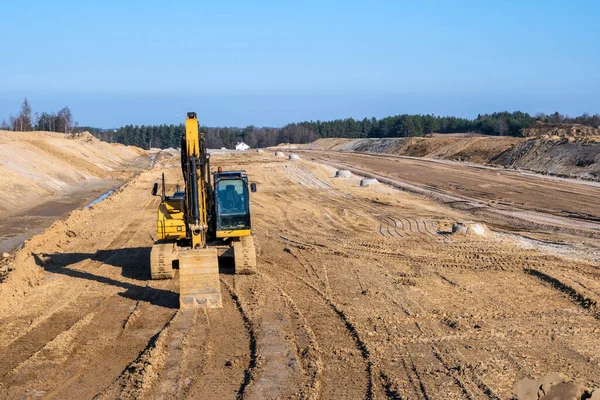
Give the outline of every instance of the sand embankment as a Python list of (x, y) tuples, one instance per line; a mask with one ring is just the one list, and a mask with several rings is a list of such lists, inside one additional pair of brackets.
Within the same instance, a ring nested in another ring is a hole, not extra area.
[(4, 222), (0, 223), (0, 251), (7, 251), (27, 238), (41, 230), (54, 220), (63, 217), (75, 208), (84, 206), (103, 193), (114, 188), (148, 166), (149, 158), (145, 151), (136, 147), (107, 143), (98, 140), (87, 132), (75, 135), (47, 132), (18, 132), (0, 131), (0, 217)]
[(77, 189), (79, 185), (105, 180), (118, 180), (147, 162), (147, 157), (144, 151), (139, 148), (101, 142), (88, 133), (74, 135), (46, 132), (16, 132), (0, 131), (0, 205), (0, 215), (9, 215), (45, 201), (50, 197)]
[(548, 136), (525, 138), (487, 136), (462, 138), (456, 137), (363, 139), (320, 139), (312, 143), (298, 146), (299, 149), (337, 151), (347, 151), (388, 154), (448, 160), (523, 169), (546, 174), (600, 181), (600, 137), (591, 136), (571, 137)]

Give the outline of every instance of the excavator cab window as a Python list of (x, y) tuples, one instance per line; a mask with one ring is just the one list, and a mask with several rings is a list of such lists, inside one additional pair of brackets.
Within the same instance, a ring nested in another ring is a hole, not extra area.
[(217, 230), (249, 229), (249, 200), (247, 183), (241, 179), (221, 179), (216, 184), (216, 191), (215, 195), (216, 199)]

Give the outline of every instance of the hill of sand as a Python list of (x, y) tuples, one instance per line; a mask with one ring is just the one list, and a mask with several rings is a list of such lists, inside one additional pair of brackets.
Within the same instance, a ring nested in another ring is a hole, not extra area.
[(0, 212), (0, 216), (14, 214), (42, 203), (55, 196), (78, 190), (82, 186), (93, 187), (103, 181), (110, 180), (122, 180), (142, 165), (147, 165), (148, 159), (144, 151), (135, 147), (107, 143), (99, 141), (87, 132), (75, 135), (46, 132), (18, 132), (0, 131)]
[(423, 157), (467, 161), (477, 163), (487, 163), (491, 158), (521, 142), (523, 139), (508, 137), (470, 137), (466, 138), (452, 137), (435, 137), (431, 138), (397, 138), (375, 139), (321, 139), (301, 147), (305, 149), (367, 152), (392, 154), (416, 157)]
[(295, 145), (297, 149), (312, 150), (341, 151), (389, 154), (413, 157), (419, 157), (484, 164), (523, 169), (540, 173), (593, 180), (600, 180), (600, 136), (563, 137), (555, 135), (551, 136), (523, 138), (486, 136), (488, 137), (477, 137), (388, 138), (384, 139), (343, 139), (339, 138), (323, 139), (304, 145)]

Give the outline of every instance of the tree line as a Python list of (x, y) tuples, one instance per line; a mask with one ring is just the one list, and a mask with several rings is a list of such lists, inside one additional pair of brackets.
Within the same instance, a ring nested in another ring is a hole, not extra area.
[(25, 132), (28, 131), (46, 131), (67, 133), (71, 133), (78, 128), (78, 124), (74, 120), (70, 109), (66, 106), (61, 109), (56, 113), (52, 112), (32, 112), (32, 108), (27, 98), (25, 98), (22, 104), (19, 112), (17, 116), (10, 114), (8, 123), (4, 118), (0, 126), (0, 130), (8, 130)]
[(318, 121), (302, 122), (298, 124), (316, 133), (319, 137), (326, 138), (340, 137), (349, 138), (370, 138), (403, 137), (425, 136), (434, 133), (477, 133), (489, 135), (510, 136), (521, 136), (521, 130), (530, 127), (537, 121), (548, 123), (577, 123), (592, 126), (600, 126), (600, 114), (591, 115), (586, 113), (581, 116), (572, 118), (558, 113), (547, 115), (542, 113), (532, 116), (527, 113), (516, 111), (514, 112), (497, 112), (490, 114), (480, 114), (474, 119), (459, 118), (450, 116), (420, 115), (413, 115), (405, 114), (378, 119), (374, 118), (358, 120), (351, 118), (328, 121)]
[[(234, 148), (237, 143), (243, 142), (254, 148), (274, 146), (280, 143), (306, 143), (316, 140), (319, 136), (306, 127), (295, 125), (289, 125), (283, 128), (277, 128), (248, 126), (244, 128), (226, 127), (212, 127), (200, 126), (200, 131), (205, 134), (206, 143), (208, 148)], [(153, 148), (176, 148), (180, 146), (181, 137), (185, 129), (184, 124), (174, 125), (128, 125), (108, 133), (110, 138), (106, 138), (107, 132), (91, 132), (95, 136), (103, 140), (141, 147), (146, 149)]]
[[(328, 121), (307, 121), (289, 124), (281, 128), (277, 128), (248, 126), (244, 128), (226, 127), (199, 127), (205, 134), (208, 148), (234, 148), (235, 144), (243, 141), (251, 147), (266, 147), (284, 143), (308, 143), (320, 138), (384, 138), (425, 136), (432, 133), (478, 133), (490, 135), (513, 136), (521, 136), (521, 130), (530, 127), (537, 121), (548, 123), (577, 123), (590, 126), (600, 126), (600, 114), (591, 115), (586, 113), (575, 118), (556, 113), (547, 115), (542, 113), (532, 116), (527, 113), (517, 112), (498, 112), (490, 114), (480, 114), (474, 119), (461, 118), (449, 116), (421, 115), (413, 115), (405, 114), (378, 119), (374, 118), (358, 120), (351, 118)], [(184, 124), (176, 125), (140, 126), (129, 125), (120, 128), (111, 134), (110, 141), (146, 148), (155, 147), (162, 148), (179, 147), (181, 135), (184, 131)]]
[[(208, 148), (233, 148), (239, 142), (244, 142), (253, 148), (274, 146), (283, 143), (308, 143), (320, 138), (385, 138), (426, 136), (433, 133), (475, 133), (506, 136), (521, 136), (521, 130), (530, 127), (537, 121), (551, 124), (556, 123), (576, 123), (600, 128), (600, 115), (584, 113), (580, 116), (572, 117), (558, 113), (548, 114), (539, 113), (534, 116), (520, 111), (510, 112), (505, 111), (479, 115), (473, 119), (448, 116), (402, 114), (379, 119), (375, 118), (354, 119), (350, 118), (327, 121), (307, 121), (289, 124), (281, 128), (248, 126), (244, 128), (228, 127), (200, 127), (205, 136)], [(101, 140), (137, 146), (143, 148), (176, 148), (180, 146), (181, 135), (184, 131), (184, 124), (158, 125), (128, 125), (115, 129), (102, 129), (91, 127), (78, 127), (67, 106), (55, 113), (33, 113), (29, 103), (26, 98), (17, 117), (10, 116), (9, 123), (3, 121), (0, 129), (18, 131), (42, 130), (69, 133), (74, 132), (88, 131)]]

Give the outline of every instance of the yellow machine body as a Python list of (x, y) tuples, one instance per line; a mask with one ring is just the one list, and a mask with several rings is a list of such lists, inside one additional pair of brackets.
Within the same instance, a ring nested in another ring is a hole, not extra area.
[[(222, 307), (217, 249), (208, 245), (209, 221), (217, 218), (213, 191), (210, 182), (210, 170), (209, 161), (204, 144), (204, 134), (199, 131), (196, 113), (189, 113), (185, 125), (185, 132), (182, 139), (182, 169), (185, 185), (185, 191), (177, 191), (171, 196), (166, 196), (165, 192), (164, 173), (161, 202), (157, 211), (157, 241), (151, 250), (151, 279), (170, 279), (175, 276), (174, 265), (179, 264), (180, 307), (196, 306), (214, 308)], [(229, 246), (233, 249), (236, 272), (244, 274), (253, 273), (256, 265), (255, 250), (249, 223), (249, 211), (247, 179), (245, 172), (241, 170), (243, 174), (244, 190), (247, 209), (248, 229), (213, 229), (212, 238), (217, 240), (218, 247)], [(223, 218), (236, 218), (235, 214), (227, 214)], [(235, 222), (227, 226), (240, 226)], [(157, 183), (152, 192), (156, 195)], [(240, 174), (238, 171), (224, 174)], [(228, 179), (234, 179), (229, 175)]]
[(158, 209), (157, 235), (159, 240), (182, 240), (186, 238), (187, 233), (184, 214), (184, 205), (183, 200), (178, 200), (174, 201), (162, 201)]

